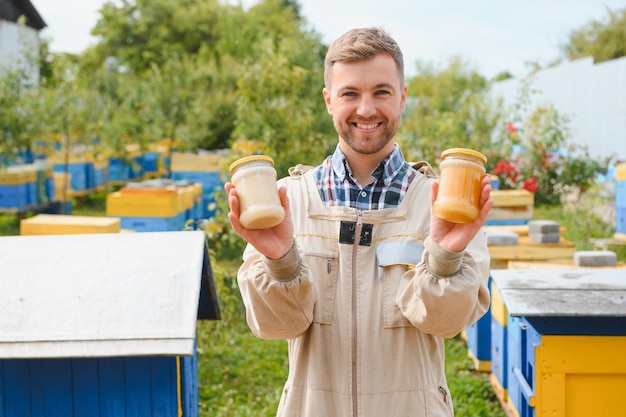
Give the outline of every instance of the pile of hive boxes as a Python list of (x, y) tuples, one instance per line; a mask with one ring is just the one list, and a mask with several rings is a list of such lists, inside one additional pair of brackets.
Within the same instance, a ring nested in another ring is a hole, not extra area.
[(53, 173), (52, 169), (44, 164), (36, 163), (12, 166), (0, 169), (0, 211), (7, 212), (22, 212), (33, 209), (47, 206), (54, 198), (54, 186)]
[(200, 153), (184, 153), (176, 152), (171, 155), (171, 178), (175, 181), (187, 181), (202, 184), (202, 190), (201, 201), (202, 207), (201, 218), (209, 218), (213, 217), (216, 211), (216, 192), (224, 187), (221, 178), (221, 166), (228, 152), (226, 151), (209, 151)]
[(139, 182), (131, 182), (117, 191), (108, 194), (106, 200), (106, 216), (120, 217), (122, 229), (140, 232), (176, 231), (183, 230), (187, 221), (191, 219), (200, 219), (202, 207), (202, 184), (185, 181), (174, 181), (166, 179), (152, 179)]
[(502, 190), (494, 189), (491, 194), (494, 204), (489, 214), (486, 225), (525, 225), (533, 218), (534, 212), (534, 193), (524, 190)]

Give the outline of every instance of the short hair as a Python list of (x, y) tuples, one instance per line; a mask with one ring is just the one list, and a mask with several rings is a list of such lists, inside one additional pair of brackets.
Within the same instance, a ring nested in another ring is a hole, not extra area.
[(333, 42), (328, 49), (325, 60), (324, 79), (324, 84), (328, 87), (331, 68), (337, 62), (353, 62), (370, 59), (380, 54), (388, 54), (394, 59), (400, 78), (402, 84), (404, 84), (404, 64), (402, 51), (399, 46), (389, 33), (381, 28), (372, 27), (366, 28), (353, 29), (347, 32)]

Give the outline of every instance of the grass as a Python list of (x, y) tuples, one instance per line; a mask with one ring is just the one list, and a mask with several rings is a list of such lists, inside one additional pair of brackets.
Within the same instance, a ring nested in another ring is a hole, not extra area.
[[(223, 319), (219, 321), (199, 321), (197, 326), (198, 348), (199, 398), (200, 417), (266, 417), (274, 416), (284, 382), (287, 376), (287, 349), (285, 341), (267, 341), (258, 339), (253, 336), (245, 323), (245, 317), (235, 278), (238, 262), (212, 259), (212, 264), (220, 298)], [(446, 373), (455, 404), (456, 417), (506, 417), (487, 379), (487, 374), (477, 372), (467, 354), (467, 349), (459, 336), (446, 340)], [(565, 227), (564, 237), (577, 244), (577, 250), (592, 249), (591, 238), (609, 238), (614, 233), (611, 224), (598, 209), (614, 203), (592, 194), (583, 201), (561, 207), (536, 207), (534, 218), (555, 220)], [(73, 203), (72, 213), (78, 215), (104, 215), (106, 193), (97, 193)], [(12, 214), (0, 215), (0, 235), (19, 235), (19, 218)], [(619, 260), (626, 261), (626, 246), (611, 248), (617, 252)]]

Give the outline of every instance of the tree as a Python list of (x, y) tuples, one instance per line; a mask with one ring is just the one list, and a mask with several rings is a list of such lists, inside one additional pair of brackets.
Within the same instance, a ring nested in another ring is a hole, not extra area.
[(570, 33), (568, 42), (560, 48), (568, 59), (572, 60), (583, 57), (592, 56), (595, 62), (601, 62), (626, 56), (626, 8), (621, 10), (615, 11), (607, 8), (608, 15), (608, 19), (604, 21), (592, 20), (580, 29), (575, 30)]
[(408, 81), (409, 100), (400, 132), (400, 141), (408, 157), (413, 160), (423, 159), (434, 164), (442, 150), (453, 147), (466, 147), (484, 151), (490, 148), (492, 132), (502, 115), (488, 98), (486, 80), (459, 58), (454, 56), (444, 68), (431, 63), (418, 63), (418, 75)]

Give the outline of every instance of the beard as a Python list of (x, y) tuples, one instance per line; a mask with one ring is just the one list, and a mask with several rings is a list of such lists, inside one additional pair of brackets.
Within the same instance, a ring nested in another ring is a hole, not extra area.
[[(335, 128), (339, 135), (349, 147), (357, 153), (365, 155), (375, 154), (381, 151), (394, 137), (397, 132), (399, 125), (397, 121), (393, 122), (386, 120), (382, 131), (377, 131), (370, 134), (356, 131), (356, 127), (350, 122), (338, 121), (334, 121)], [(366, 122), (358, 121), (361, 123), (368, 123)]]

